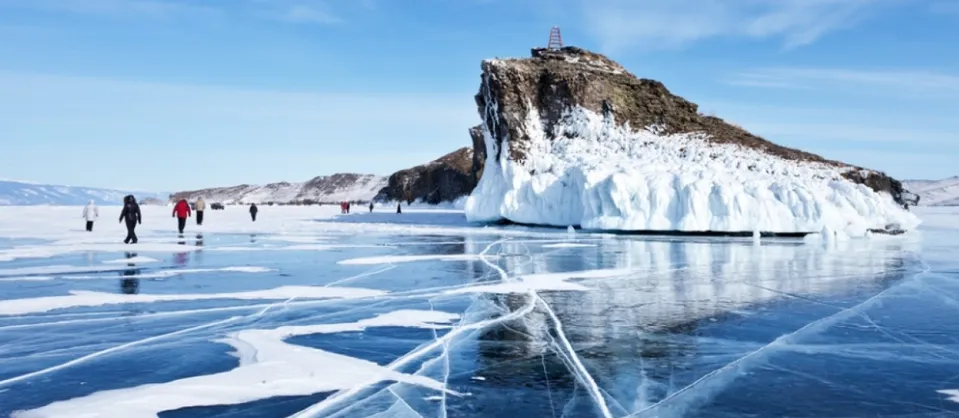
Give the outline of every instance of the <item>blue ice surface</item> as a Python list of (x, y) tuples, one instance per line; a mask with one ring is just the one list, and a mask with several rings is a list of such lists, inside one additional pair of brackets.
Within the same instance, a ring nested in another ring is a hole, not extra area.
[[(526, 294), (443, 294), (443, 290), (498, 282), (498, 273), (481, 261), (427, 261), (369, 265), (338, 264), (346, 259), (387, 255), (474, 254), (486, 250), (510, 276), (614, 268), (635, 269), (629, 276), (603, 279), (569, 279), (591, 289), (584, 292), (541, 290), (536, 293), (546, 303), (523, 317), (463, 333), (451, 340), (447, 353), (436, 349), (399, 370), (435, 378), (465, 396), (441, 396), (435, 391), (403, 383), (383, 382), (355, 392), (320, 416), (363, 417), (385, 412), (385, 416), (576, 417), (603, 416), (671, 417), (803, 416), (808, 417), (890, 416), (950, 416), (959, 413), (959, 405), (936, 391), (959, 388), (959, 299), (959, 234), (949, 229), (926, 229), (921, 246), (899, 239), (847, 243), (840, 246), (771, 239), (756, 247), (749, 239), (662, 238), (587, 234), (516, 228), (478, 228), (468, 233), (366, 228), (362, 233), (334, 233), (334, 244), (366, 246), (323, 250), (277, 250), (283, 237), (230, 234), (184, 235), (183, 246), (203, 246), (201, 251), (142, 255), (162, 260), (117, 272), (60, 274), (46, 281), (0, 280), (0, 296), (3, 300), (65, 295), (71, 290), (150, 294), (206, 294), (263, 290), (287, 285), (359, 287), (389, 291), (385, 297), (276, 306), (262, 316), (250, 316), (276, 300), (214, 300), (137, 303), (70, 308), (0, 318), (0, 382), (56, 366), (102, 350), (240, 315), (249, 315), (234, 322), (136, 345), (41, 375), (0, 385), (0, 416), (105, 391), (227, 371), (237, 366), (232, 348), (216, 340), (243, 329), (353, 322), (400, 309), (439, 310), (463, 315), (456, 327), (498, 317), (531, 303)], [(296, 336), (288, 342), (387, 365), (450, 331), (391, 326), (369, 328), (363, 331)], [(162, 417), (286, 417), (334, 395), (330, 393), (268, 398), (242, 404), (194, 407), (164, 412)], [(455, 224), (461, 213), (352, 215), (338, 220), (336, 226), (351, 223)], [(92, 265), (134, 254), (92, 253), (0, 262), (0, 269), (44, 265)], [(252, 265), (274, 269), (263, 273), (211, 271), (148, 280), (138, 277), (169, 269), (211, 269)], [(217, 247), (255, 246), (259, 251), (216, 251)], [(591, 245), (572, 248), (548, 247), (565, 241)], [(5, 240), (0, 248), (37, 243)], [(170, 236), (144, 235), (141, 242)]]

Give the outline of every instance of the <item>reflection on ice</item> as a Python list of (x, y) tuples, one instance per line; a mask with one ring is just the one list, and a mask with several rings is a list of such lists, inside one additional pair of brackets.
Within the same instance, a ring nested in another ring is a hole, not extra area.
[[(544, 294), (543, 298), (552, 306), (567, 327), (583, 333), (583, 339), (613, 335), (639, 326), (646, 331), (665, 328), (779, 298), (801, 298), (856, 288), (882, 279), (885, 274), (900, 271), (904, 265), (901, 248), (892, 243), (869, 249), (850, 246), (844, 251), (831, 251), (811, 246), (791, 244), (754, 246), (749, 244), (642, 241), (613, 241), (595, 252), (596, 262), (632, 272), (591, 280), (588, 274), (580, 283), (590, 288), (590, 292)], [(547, 273), (554, 266), (543, 253), (527, 257), (507, 259), (507, 269), (514, 275)], [(566, 262), (565, 269), (586, 269), (585, 257)], [(503, 252), (514, 253), (524, 251), (509, 242), (503, 244)]]
[[(34, 258), (47, 258), (67, 254), (82, 252), (121, 252), (130, 249), (129, 245), (113, 243), (86, 243), (82, 244), (60, 245), (25, 246), (8, 249), (0, 249), (0, 262)], [(198, 249), (194, 247), (185, 248), (181, 245), (157, 243), (138, 243), (136, 250), (145, 253), (168, 253), (182, 251), (193, 251)]]
[(141, 256), (133, 256), (129, 257), (120, 259), (103, 261), (103, 263), (108, 264), (127, 264), (129, 263), (138, 264), (155, 263), (160, 261), (153, 258)]
[[(554, 290), (566, 290), (565, 285), (576, 285), (578, 292), (554, 292), (546, 285), (537, 286), (545, 306), (506, 327), (491, 329), (481, 338), (487, 347), (478, 352), (491, 364), (527, 359), (554, 353), (575, 376), (575, 361), (580, 358), (590, 374), (597, 376), (603, 395), (593, 397), (596, 408), (609, 407), (612, 416), (640, 412), (684, 393), (680, 409), (657, 409), (649, 416), (682, 416), (688, 409), (707, 401), (708, 395), (722, 389), (729, 379), (707, 391), (705, 385), (690, 393), (677, 386), (676, 373), (663, 371), (685, 367), (683, 351), (709, 344), (701, 340), (681, 350), (684, 342), (664, 340), (662, 336), (696, 329), (698, 321), (745, 310), (762, 309), (763, 304), (785, 299), (815, 303), (834, 313), (845, 309), (818, 298), (873, 288), (878, 292), (884, 280), (899, 278), (907, 271), (901, 242), (856, 242), (834, 249), (785, 242), (755, 246), (751, 243), (611, 240), (589, 256), (563, 260), (562, 270), (584, 270), (594, 265), (621, 269), (619, 274), (591, 278), (586, 273), (572, 283), (556, 279)], [(501, 252), (529, 256), (504, 258), (505, 269), (516, 279), (504, 284), (482, 285), (454, 292), (488, 289), (493, 293), (501, 286), (519, 286), (523, 276), (555, 276), (558, 260), (550, 260), (550, 253), (529, 253), (522, 243), (503, 242)], [(490, 296), (499, 305), (511, 311), (528, 303), (522, 296)], [(740, 354), (726, 359), (728, 363), (762, 347), (766, 342), (725, 347)], [(567, 339), (577, 350), (563, 349), (562, 340)], [(565, 339), (556, 333), (560, 323)], [(508, 340), (507, 350), (498, 349)]]

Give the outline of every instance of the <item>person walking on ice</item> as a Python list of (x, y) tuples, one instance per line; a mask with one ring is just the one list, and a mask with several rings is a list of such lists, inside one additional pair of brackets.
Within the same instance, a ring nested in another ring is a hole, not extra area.
[(180, 199), (174, 207), (171, 217), (176, 217), (178, 221), (178, 228), (179, 234), (183, 234), (186, 223), (188, 217), (192, 216), (192, 211), (189, 205), (185, 199)]
[(202, 225), (204, 217), (204, 213), (206, 205), (203, 197), (199, 197), (195, 203), (196, 219), (196, 223), (198, 226)]
[(142, 215), (139, 207), (133, 195), (127, 195), (124, 199), (124, 206), (119, 218), (121, 223), (126, 221), (127, 232), (127, 236), (124, 241), (125, 244), (136, 244), (138, 240), (135, 233), (136, 224), (142, 224)]
[(252, 221), (255, 222), (258, 209), (255, 203), (251, 203), (249, 211), (251, 216)]
[(95, 204), (94, 200), (90, 200), (87, 206), (84, 207), (83, 212), (83, 217), (86, 221), (86, 231), (92, 232), (93, 228), (94, 221), (98, 218), (98, 209)]

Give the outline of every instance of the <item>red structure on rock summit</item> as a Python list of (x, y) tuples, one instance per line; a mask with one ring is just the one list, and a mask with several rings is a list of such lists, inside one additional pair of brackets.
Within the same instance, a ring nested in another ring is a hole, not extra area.
[(563, 44), (559, 26), (555, 26), (551, 28), (550, 33), (547, 49), (556, 50), (563, 48)]

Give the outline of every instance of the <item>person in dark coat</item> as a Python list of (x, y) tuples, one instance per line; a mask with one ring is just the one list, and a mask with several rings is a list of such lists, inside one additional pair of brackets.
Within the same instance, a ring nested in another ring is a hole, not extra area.
[(251, 203), (249, 211), (251, 216), (252, 221), (255, 222), (258, 209), (255, 203)]
[(142, 224), (142, 216), (140, 208), (133, 195), (127, 195), (124, 199), (124, 205), (119, 220), (122, 224), (125, 220), (127, 229), (127, 236), (124, 241), (125, 244), (136, 244), (138, 241), (135, 232), (136, 225)]
[(396, 213), (398, 214), (402, 213), (401, 208), (401, 203), (399, 202), (398, 201), (397, 206)]
[(192, 212), (191, 208), (189, 204), (184, 198), (178, 201), (173, 210), (172, 217), (176, 217), (178, 220), (178, 230), (180, 234), (184, 234), (183, 233), (186, 223), (188, 217), (192, 216)]
[(369, 209), (370, 213), (372, 213), (374, 209), (374, 205), (373, 202), (370, 202), (369, 205)]

